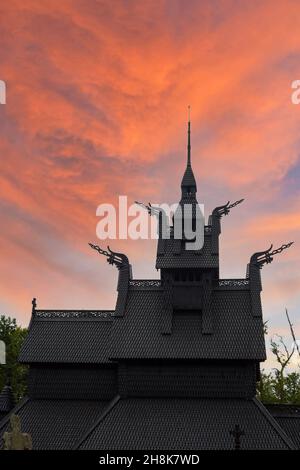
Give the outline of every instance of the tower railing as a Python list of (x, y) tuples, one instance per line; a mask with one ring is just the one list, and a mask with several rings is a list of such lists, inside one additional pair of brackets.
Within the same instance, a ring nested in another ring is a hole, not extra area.
[(79, 319), (77, 320), (84, 319), (112, 319), (114, 315), (114, 310), (55, 310), (35, 310), (34, 315), (35, 319), (46, 319), (44, 320), (64, 319), (68, 320), (75, 319)]
[(152, 279), (133, 279), (129, 280), (129, 286), (132, 287), (138, 287), (145, 288), (150, 287), (148, 288), (158, 287), (162, 287), (162, 281), (158, 279), (150, 280)]
[(239, 279), (219, 279), (214, 281), (214, 286), (215, 288), (228, 289), (240, 289), (249, 288), (250, 283), (249, 278), (243, 278)]
[[(213, 281), (213, 287), (223, 289), (241, 289), (248, 288), (250, 284), (249, 278), (243, 278), (239, 279), (219, 279)], [(163, 285), (163, 281), (158, 279), (133, 279), (129, 281), (129, 286), (135, 288), (161, 288)], [(193, 285), (197, 284), (201, 285), (203, 281), (191, 280), (187, 279), (186, 281), (173, 281), (174, 284), (179, 285)]]

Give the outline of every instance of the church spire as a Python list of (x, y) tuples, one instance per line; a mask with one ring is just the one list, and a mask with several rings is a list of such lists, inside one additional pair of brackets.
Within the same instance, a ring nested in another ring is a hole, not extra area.
[(188, 131), (187, 154), (187, 164), (185, 172), (181, 182), (182, 194), (186, 196), (187, 195), (195, 194), (197, 190), (196, 183), (193, 172), (191, 164), (191, 129), (190, 110), (190, 106), (188, 106)]
[(187, 166), (191, 167), (191, 138), (190, 140), (191, 134), (191, 130), (190, 113), (190, 104), (188, 107), (188, 137), (187, 154)]

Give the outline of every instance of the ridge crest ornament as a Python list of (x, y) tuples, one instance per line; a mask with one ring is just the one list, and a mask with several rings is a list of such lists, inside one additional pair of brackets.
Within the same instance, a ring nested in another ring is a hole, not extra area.
[(258, 266), (261, 270), (264, 264), (268, 264), (272, 262), (273, 260), (273, 255), (278, 254), (292, 246), (294, 242), (290, 242), (286, 244), (284, 244), (280, 247), (272, 251), (271, 251), (273, 247), (273, 244), (271, 244), (270, 248), (264, 251), (255, 253), (251, 256), (250, 263), (250, 265)]

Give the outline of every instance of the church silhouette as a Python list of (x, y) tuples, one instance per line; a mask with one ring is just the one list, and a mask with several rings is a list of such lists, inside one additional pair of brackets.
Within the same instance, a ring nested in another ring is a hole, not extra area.
[[(186, 238), (176, 239), (172, 225), (169, 240), (159, 236), (155, 266), (160, 272), (160, 279), (133, 279), (130, 263), (126, 255), (92, 245), (107, 261), (118, 269), (117, 302), (114, 310), (46, 310), (38, 309), (34, 298), (29, 331), (21, 350), (19, 362), (29, 365), (28, 395), (11, 411), (20, 417), (23, 431), (31, 435), (33, 449), (121, 449), (163, 450), (244, 449), (294, 449), (300, 446), (300, 421), (293, 407), (266, 407), (256, 397), (256, 385), (260, 378), (260, 364), (266, 360), (264, 329), (261, 301), (261, 268), (291, 244), (253, 254), (249, 259), (244, 279), (224, 279), (219, 277), (219, 239), (221, 232), (221, 219), (243, 200), (228, 203), (213, 210), (204, 229), (204, 246), (199, 250), (186, 250)], [(186, 203), (191, 205), (193, 219), (197, 211), (197, 187), (191, 163), (190, 121), (188, 127), (187, 162), (181, 185), (180, 205), (184, 213)], [(9, 412), (0, 423), (1, 437), (9, 427)], [(155, 209), (147, 205), (150, 214), (155, 215)]]

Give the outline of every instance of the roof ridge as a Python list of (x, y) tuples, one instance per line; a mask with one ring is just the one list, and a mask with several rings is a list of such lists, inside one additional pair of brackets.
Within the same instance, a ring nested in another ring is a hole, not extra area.
[(117, 395), (109, 402), (107, 407), (100, 416), (85, 433), (78, 441), (75, 445), (74, 444), (73, 450), (77, 450), (93, 431), (96, 427), (116, 405), (120, 400), (121, 399), (120, 395)]
[(283, 429), (262, 403), (255, 397), (252, 400), (254, 403), (260, 410), (279, 435), (291, 450), (296, 450), (296, 446), (292, 440), (285, 432)]
[(113, 312), (116, 310), (112, 309), (36, 309), (35, 312), (39, 312), (43, 311), (50, 312), (60, 312), (58, 311), (67, 312), (103, 312), (101, 311), (109, 312)]

